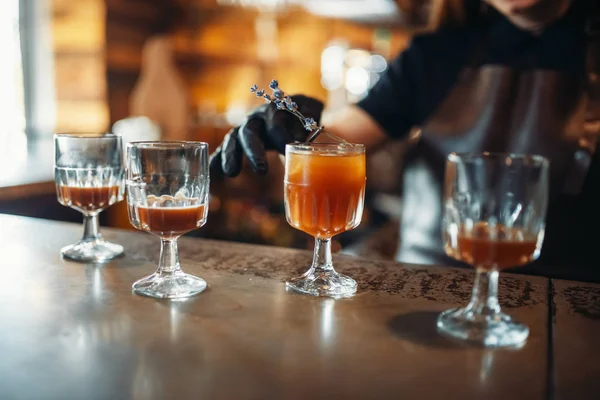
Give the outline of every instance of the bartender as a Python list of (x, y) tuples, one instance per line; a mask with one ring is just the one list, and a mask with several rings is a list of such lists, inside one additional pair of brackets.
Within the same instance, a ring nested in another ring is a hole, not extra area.
[[(454, 10), (453, 16), (438, 14), (438, 30), (414, 37), (409, 47), (398, 56), (364, 100), (345, 109), (325, 129), (350, 142), (365, 144), (368, 149), (376, 149), (388, 140), (404, 140), (413, 127), (420, 128), (420, 138), (405, 158), (400, 243), (396, 260), (410, 263), (451, 265), (455, 263), (444, 254), (441, 232), (443, 178), (446, 158), (450, 152), (500, 152), (541, 154), (551, 161), (551, 192), (545, 240), (540, 258), (526, 272), (573, 279), (600, 280), (600, 254), (596, 248), (600, 243), (600, 168), (596, 147), (600, 116), (600, 14), (598, 0), (446, 0), (437, 3), (441, 10)], [(305, 140), (307, 133), (292, 115), (266, 103), (253, 112), (242, 126), (232, 129), (211, 158), (211, 169), (230, 177), (239, 175), (244, 155), (258, 174), (265, 174), (268, 168), (265, 151), (273, 149), (283, 153), (286, 143)], [(293, 96), (303, 115), (319, 118), (324, 105), (309, 96)]]

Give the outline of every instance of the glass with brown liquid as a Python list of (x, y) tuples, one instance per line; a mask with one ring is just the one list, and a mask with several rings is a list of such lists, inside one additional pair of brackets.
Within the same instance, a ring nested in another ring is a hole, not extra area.
[(76, 209), (84, 215), (84, 234), (79, 243), (65, 247), (60, 251), (64, 258), (77, 261), (93, 263), (100, 263), (105, 262), (123, 254), (123, 246), (105, 241), (99, 231), (98, 214), (115, 203), (123, 200), (124, 194), (124, 174), (121, 137), (112, 134), (84, 135), (56, 134), (55, 139), (55, 180), (58, 200), (62, 205)]
[(331, 259), (331, 237), (354, 228), (360, 224), (363, 211), (366, 177), (365, 146), (350, 144), (291, 144), (286, 146), (285, 191), (285, 202), (287, 222), (292, 226), (315, 237), (316, 242), (313, 263), (305, 274), (287, 281), (285, 286), (299, 292), (317, 296), (346, 297), (355, 293), (357, 285), (354, 280), (335, 271)]
[(207, 219), (208, 209), (209, 183), (208, 144), (200, 142), (139, 142), (128, 144), (128, 169), (127, 173), (128, 209), (131, 224), (137, 229), (151, 233), (161, 239), (161, 250), (158, 268), (155, 273), (138, 281), (133, 284), (133, 291), (138, 294), (158, 298), (186, 298), (200, 293), (208, 286), (203, 279), (183, 272), (179, 262), (177, 239), (181, 236), (204, 225)]
[(539, 256), (543, 240), (548, 197), (548, 186), (549, 162), (541, 156), (484, 153), (480, 155), (449, 155), (446, 170), (444, 201), (445, 205), (443, 231), (445, 250), (449, 256), (472, 266), (476, 269), (476, 278), (471, 301), (466, 307), (446, 311), (439, 316), (437, 324), (440, 333), (488, 347), (511, 347), (523, 345), (529, 333), (527, 326), (514, 321), (507, 315), (501, 312), (497, 297), (499, 272), (507, 268), (522, 266), (535, 260)]

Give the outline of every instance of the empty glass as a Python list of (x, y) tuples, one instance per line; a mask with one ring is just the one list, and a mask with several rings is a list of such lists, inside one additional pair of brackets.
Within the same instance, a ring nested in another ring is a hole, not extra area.
[(441, 333), (488, 347), (520, 346), (527, 340), (529, 330), (525, 325), (515, 322), (507, 315), (501, 312), (497, 297), (499, 271), (511, 267), (521, 266), (535, 260), (539, 255), (543, 241), (548, 198), (549, 163), (544, 157), (534, 155), (484, 154), (478, 155), (464, 155), (450, 154), (447, 161), (444, 199), (445, 209), (443, 225), (443, 231), (446, 254), (476, 268), (476, 279), (470, 303), (464, 308), (445, 311), (438, 318), (437, 327)]
[(177, 240), (181, 235), (201, 227), (206, 223), (208, 211), (209, 187), (208, 144), (200, 142), (134, 142), (127, 145), (128, 171), (127, 169), (128, 209), (131, 224), (137, 229), (150, 233), (161, 238), (160, 258), (157, 272), (138, 281), (133, 284), (133, 291), (138, 294), (158, 298), (183, 298), (195, 295), (203, 291), (207, 286), (206, 282), (201, 278), (184, 273), (181, 268), (178, 255)]
[(291, 279), (286, 282), (287, 287), (298, 292), (316, 296), (347, 297), (355, 293), (357, 288), (356, 282), (351, 278), (336, 272), (333, 267), (331, 253), (331, 237), (354, 228), (360, 224), (363, 212), (366, 177), (365, 149), (363, 145), (345, 144), (313, 144), (290, 144), (286, 146), (285, 181), (285, 204), (287, 221), (293, 227), (315, 237), (315, 245), (313, 262), (310, 268), (305, 274)]
[(98, 214), (113, 204), (123, 200), (124, 190), (124, 177), (122, 147), (121, 137), (108, 133), (95, 135), (81, 135), (59, 134), (54, 136), (55, 163), (54, 173), (58, 200), (62, 205), (73, 208), (81, 212), (84, 217), (84, 234), (79, 243), (62, 248), (61, 253), (65, 258), (81, 262), (96, 263), (105, 262), (123, 254), (123, 246), (105, 241), (99, 232)]

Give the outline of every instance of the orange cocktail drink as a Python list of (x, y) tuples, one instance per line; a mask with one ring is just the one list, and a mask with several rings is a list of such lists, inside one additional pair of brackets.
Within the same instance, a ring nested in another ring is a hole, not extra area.
[(362, 215), (365, 187), (365, 154), (338, 154), (317, 151), (313, 153), (288, 153), (285, 186), (286, 212), (288, 223), (297, 229), (307, 233), (317, 238), (330, 238), (335, 235), (355, 228), (360, 223)]
[[(300, 284), (288, 282), (288, 287), (301, 292), (316, 295), (327, 295), (337, 297), (353, 293), (356, 289), (354, 281), (335, 272), (330, 262), (330, 239), (337, 234), (353, 229), (359, 225), (362, 218), (366, 179), (366, 164), (364, 146), (348, 144), (297, 144), (286, 146), (285, 194), (286, 216), (289, 224), (295, 228), (316, 237), (315, 262)], [(313, 281), (306, 281), (314, 278), (327, 283), (315, 289)], [(342, 288), (337, 283), (354, 285), (353, 287)], [(339, 282), (338, 278), (352, 281)]]

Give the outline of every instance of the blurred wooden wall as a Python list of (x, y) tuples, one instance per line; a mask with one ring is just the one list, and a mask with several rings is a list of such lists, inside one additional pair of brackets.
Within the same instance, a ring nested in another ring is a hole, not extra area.
[(143, 45), (148, 38), (154, 35), (165, 32), (176, 23), (174, 14), (183, 10), (177, 0), (104, 0), (106, 5), (106, 78), (108, 93), (108, 104), (110, 112), (110, 124), (129, 115), (129, 96), (139, 76), (141, 65)]
[[(290, 11), (273, 18), (248, 9), (218, 6), (215, 0), (52, 0), (52, 31), (55, 56), (56, 87), (58, 106), (57, 131), (95, 131), (107, 129), (117, 120), (129, 116), (129, 97), (140, 73), (142, 48), (146, 40), (153, 35), (165, 33), (172, 36), (178, 68), (187, 85), (192, 120), (205, 111), (224, 113), (233, 102), (247, 107), (260, 103), (247, 92), (251, 84), (267, 85), (272, 78), (277, 78), (286, 90), (293, 93), (306, 93), (324, 100), (327, 94), (320, 84), (320, 64), (321, 52), (332, 39), (344, 39), (352, 47), (372, 49), (376, 27), (317, 17), (298, 10)], [(390, 55), (395, 55), (406, 46), (410, 34), (404, 30), (392, 30)], [(204, 127), (192, 127), (192, 135), (202, 135)], [(216, 132), (227, 130), (221, 126)]]
[[(321, 18), (297, 10), (285, 13), (273, 19), (248, 9), (218, 6), (214, 0), (106, 0), (106, 70), (110, 124), (129, 115), (128, 102), (130, 93), (139, 75), (142, 46), (146, 39), (155, 34), (166, 32), (172, 37), (178, 69), (188, 86), (188, 94), (193, 112), (192, 119), (206, 110), (223, 114), (233, 102), (249, 106), (260, 103), (249, 94), (248, 87), (252, 84), (266, 85), (272, 79), (277, 77), (287, 92), (305, 93), (325, 100), (326, 94), (320, 83), (321, 53), (331, 39), (345, 39), (351, 46), (370, 50), (373, 45), (375, 28), (336, 20)], [(391, 53), (395, 54), (406, 46), (409, 36), (406, 31), (392, 31)], [(192, 127), (193, 135), (203, 135), (208, 127)], [(271, 36), (268, 32), (274, 26), (275, 30)]]
[(105, 26), (105, 0), (51, 0), (52, 22), (52, 36), (54, 52), (54, 63), (57, 110), (57, 121), (56, 132), (94, 132), (106, 130), (109, 120), (109, 112), (106, 93), (107, 88), (105, 50), (106, 43)]

